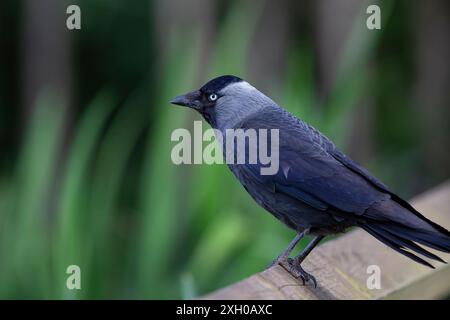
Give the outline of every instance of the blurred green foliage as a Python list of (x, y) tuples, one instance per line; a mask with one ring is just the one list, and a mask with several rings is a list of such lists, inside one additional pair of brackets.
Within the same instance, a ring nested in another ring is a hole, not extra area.
[[(189, 111), (170, 106), (168, 102), (172, 97), (196, 87), (210, 77), (222, 74), (248, 75), (247, 58), (253, 54), (250, 44), (263, 6), (250, 2), (234, 2), (226, 7), (218, 23), (209, 65), (199, 81), (198, 72), (202, 67), (196, 31), (187, 29), (168, 34), (164, 58), (158, 56), (152, 8), (142, 2), (78, 1), (83, 10), (83, 32), (74, 35), (74, 73), (79, 91), (75, 100), (78, 106), (69, 144), (64, 137), (65, 118), (61, 98), (51, 89), (41, 92), (26, 126), (17, 133), (18, 147), (7, 147), (9, 157), (3, 159), (0, 183), (0, 298), (191, 298), (228, 284), (261, 270), (286, 247), (294, 234), (253, 202), (224, 165), (174, 166), (170, 160), (171, 132), (180, 127), (190, 128), (194, 115)], [(342, 58), (335, 87), (323, 102), (315, 94), (315, 55), (311, 41), (301, 37), (289, 46), (284, 77), (278, 92), (269, 92), (284, 106), (328, 135), (341, 147), (345, 147), (352, 114), (363, 96), (374, 95), (378, 107), (375, 113), (379, 148), (376, 160), (366, 165), (386, 182), (409, 194), (408, 184), (400, 182), (386, 168), (403, 167), (406, 172), (413, 164), (415, 133), (410, 126), (414, 119), (407, 106), (409, 100), (404, 86), (406, 74), (402, 54), (389, 52), (391, 36), (382, 30), (375, 35), (355, 24)], [(80, 265), (82, 275), (82, 290), (66, 290), (66, 267), (72, 264)], [(383, 21), (394, 28), (404, 22), (391, 22), (392, 11), (398, 13), (405, 9), (383, 1)], [(385, 41), (390, 58), (381, 57), (376, 71), (367, 67)], [(1, 104), (11, 101), (2, 90)]]

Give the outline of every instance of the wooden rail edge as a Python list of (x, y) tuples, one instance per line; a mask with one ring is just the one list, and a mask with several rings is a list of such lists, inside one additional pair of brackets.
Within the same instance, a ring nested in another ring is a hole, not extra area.
[[(305, 286), (280, 266), (276, 266), (229, 286), (202, 297), (204, 299), (355, 299), (434, 299), (450, 296), (450, 265), (437, 262), (431, 262), (437, 269), (430, 269), (414, 262), (390, 249), (362, 230), (356, 229), (342, 236), (321, 245), (312, 252), (301, 266), (316, 277), (318, 284), (317, 289), (309, 285)], [(412, 201), (413, 206), (426, 216), (450, 230), (450, 180), (416, 197)], [(380, 288), (369, 289), (367, 284), (368, 278), (375, 273), (378, 265), (380, 272)], [(450, 255), (432, 250), (449, 263)]]

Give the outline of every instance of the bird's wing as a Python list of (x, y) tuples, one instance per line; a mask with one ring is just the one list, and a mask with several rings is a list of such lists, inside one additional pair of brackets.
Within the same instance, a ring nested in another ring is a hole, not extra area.
[(244, 129), (279, 129), (279, 172), (274, 175), (261, 175), (261, 164), (245, 165), (245, 169), (253, 176), (270, 187), (276, 192), (280, 192), (306, 203), (320, 210), (324, 210), (331, 207), (349, 213), (361, 215), (373, 204), (390, 198), (389, 194), (384, 192), (385, 186), (380, 182), (371, 176), (368, 172), (346, 157), (325, 137), (316, 130), (287, 113), (269, 109), (243, 121), (240, 127)]
[(308, 128), (309, 133), (310, 132), (312, 140), (322, 148), (330, 155), (342, 164), (352, 171), (356, 173), (364, 178), (369, 182), (378, 188), (388, 193), (392, 193), (391, 192), (388, 187), (375, 177), (367, 170), (347, 156), (342, 152), (325, 136), (313, 127), (305, 124)]

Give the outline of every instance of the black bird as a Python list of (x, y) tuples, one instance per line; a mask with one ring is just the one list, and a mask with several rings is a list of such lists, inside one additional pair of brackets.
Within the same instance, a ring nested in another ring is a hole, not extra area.
[[(301, 262), (326, 235), (339, 233), (350, 227), (356, 226), (360, 227), (391, 248), (419, 263), (434, 268), (431, 264), (414, 253), (445, 263), (441, 258), (423, 248), (419, 244), (445, 252), (450, 252), (450, 235), (449, 231), (425, 217), (366, 170), (343, 153), (326, 137), (316, 129), (291, 114), (248, 83), (237, 77), (228, 75), (213, 79), (198, 90), (176, 97), (170, 103), (192, 108), (199, 112), (212, 127), (219, 130), (226, 139), (228, 129), (279, 129), (279, 170), (274, 175), (262, 175), (260, 170), (263, 166), (260, 162), (253, 164), (228, 164), (229, 168), (256, 202), (288, 226), (296, 231), (297, 235), (288, 247), (274, 262), (282, 264), (295, 276), (305, 282), (311, 280), (316, 287), (316, 280), (300, 266)], [(291, 260), (288, 256), (298, 242), (306, 234), (316, 235), (300, 255)]]

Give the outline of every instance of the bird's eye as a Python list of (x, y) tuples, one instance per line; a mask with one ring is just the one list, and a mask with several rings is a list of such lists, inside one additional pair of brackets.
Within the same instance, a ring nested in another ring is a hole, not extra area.
[(210, 94), (208, 98), (210, 101), (214, 101), (217, 100), (218, 97), (217, 94), (213, 94), (215, 93), (211, 94)]

